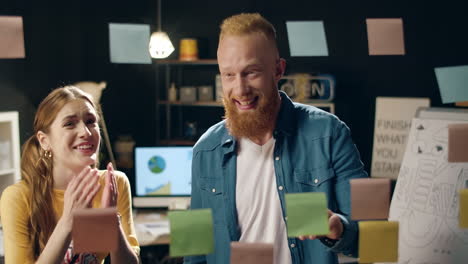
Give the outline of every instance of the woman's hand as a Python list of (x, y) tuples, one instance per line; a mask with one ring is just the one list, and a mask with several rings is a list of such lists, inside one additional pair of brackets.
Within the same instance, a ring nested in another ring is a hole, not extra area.
[(65, 222), (71, 231), (73, 216), (73, 210), (76, 209), (88, 208), (91, 207), (91, 203), (98, 191), (100, 187), (98, 173), (98, 169), (91, 169), (90, 167), (86, 167), (76, 176), (72, 178), (67, 187), (64, 196), (64, 206), (61, 220)]
[(112, 163), (109, 162), (107, 166), (106, 176), (105, 180), (105, 184), (101, 200), (101, 206), (102, 208), (115, 207), (117, 206), (118, 192), (118, 191), (113, 168)]

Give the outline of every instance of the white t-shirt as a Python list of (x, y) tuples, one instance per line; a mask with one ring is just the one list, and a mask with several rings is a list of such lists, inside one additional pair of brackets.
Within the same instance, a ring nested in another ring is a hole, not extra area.
[(239, 139), (237, 162), (236, 202), (239, 226), (241, 233), (240, 242), (250, 242), (273, 243), (275, 252), (275, 264), (288, 264), (292, 262), (290, 251), (288, 245), (286, 228), (281, 208), (276, 181), (273, 160), (273, 153), (275, 142), (274, 138), (271, 139), (261, 147), (248, 139)]

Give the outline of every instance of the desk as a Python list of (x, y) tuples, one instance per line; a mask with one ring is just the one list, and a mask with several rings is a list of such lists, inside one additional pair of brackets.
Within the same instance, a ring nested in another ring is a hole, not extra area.
[(170, 233), (166, 210), (139, 209), (133, 211), (134, 221), (136, 234), (142, 251), (140, 252), (142, 264), (150, 263), (153, 264), (184, 263), (182, 258), (173, 258), (169, 257)]
[(161, 245), (170, 245), (170, 238), (169, 233), (170, 233), (166, 210), (160, 210), (140, 209), (133, 212), (134, 218), (135, 229), (136, 233), (140, 246)]

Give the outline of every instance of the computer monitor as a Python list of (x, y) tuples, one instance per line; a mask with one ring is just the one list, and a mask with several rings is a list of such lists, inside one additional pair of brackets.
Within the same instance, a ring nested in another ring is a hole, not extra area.
[(163, 207), (168, 208), (175, 208), (188, 207), (190, 199), (191, 185), (192, 147), (186, 146), (174, 147), (176, 146), (161, 146), (157, 147), (135, 147), (135, 193), (133, 199), (133, 206), (137, 208), (159, 208)]

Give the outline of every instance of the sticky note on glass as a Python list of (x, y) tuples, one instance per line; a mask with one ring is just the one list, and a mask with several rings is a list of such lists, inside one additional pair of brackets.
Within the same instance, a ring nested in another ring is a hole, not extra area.
[(448, 162), (468, 162), (468, 123), (463, 123), (465, 124), (459, 123), (461, 124), (448, 124)]
[(391, 179), (381, 178), (363, 178), (361, 179), (354, 179), (350, 180), (351, 192), (351, 218), (354, 220), (386, 220), (389, 214), (391, 183)]
[(90, 209), (80, 209), (75, 211), (73, 215), (73, 219), (72, 236), (74, 251), (78, 253), (83, 252), (109, 252), (117, 250), (118, 244), (118, 220), (116, 208), (92, 208)]
[(112, 63), (122, 63), (145, 64), (151, 64), (151, 58), (149, 52), (150, 29), (149, 25), (139, 24), (125, 24), (109, 23), (110, 58)]
[(368, 40), (369, 55), (404, 55), (405, 53), (404, 39), (403, 28), (403, 23), (401, 18), (377, 18), (375, 19), (366, 19), (367, 28)]
[(187, 256), (204, 255), (212, 253), (214, 250), (214, 237), (212, 213), (211, 209), (195, 209), (197, 210), (173, 211), (169, 212), (168, 216), (170, 224), (170, 235), (171, 239), (170, 246), (170, 256), (175, 257)]
[(4, 59), (25, 58), (24, 38), (23, 27), (23, 21), (22, 17), (18, 16), (0, 16), (0, 58)]
[(288, 237), (296, 237), (304, 235), (325, 235), (329, 233), (327, 200), (324, 192), (314, 192), (312, 193), (290, 193), (285, 195), (286, 202), (287, 224)]
[(459, 190), (459, 227), (462, 228), (468, 228), (468, 189), (463, 189)]
[(326, 38), (323, 21), (287, 21), (286, 24), (289, 44), (291, 56), (328, 56), (328, 50)]
[(442, 67), (435, 68), (435, 72), (438, 84), (441, 97), (443, 103), (451, 103), (461, 101), (468, 101), (468, 64), (463, 66)]
[(231, 242), (231, 255), (230, 264), (272, 264), (273, 262), (274, 251), (273, 244), (263, 243), (251, 243), (235, 242)]
[(386, 262), (398, 262), (398, 238), (399, 226), (398, 222), (390, 221), (361, 221), (359, 224), (359, 263)]

